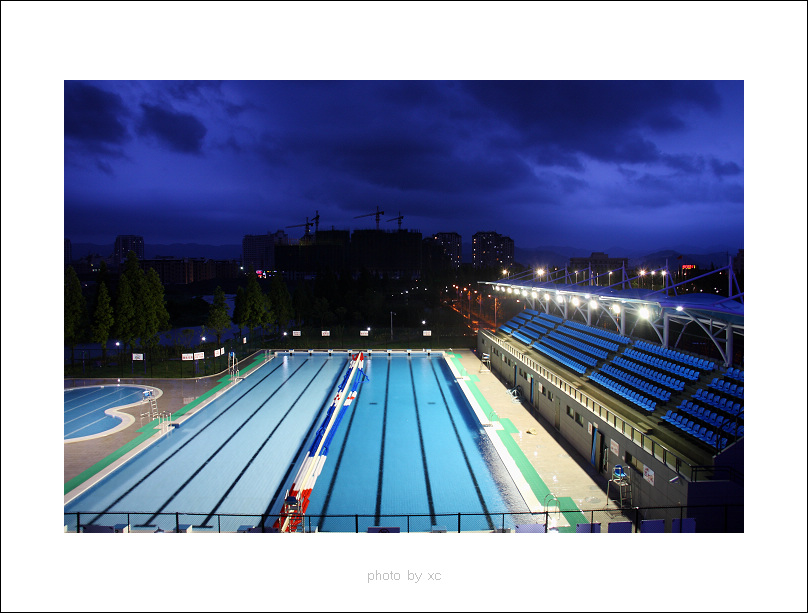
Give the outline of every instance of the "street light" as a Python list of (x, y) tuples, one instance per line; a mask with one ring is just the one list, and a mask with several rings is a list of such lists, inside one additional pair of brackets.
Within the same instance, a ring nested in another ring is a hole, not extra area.
[(120, 347), (120, 342), (116, 341), (115, 345), (118, 350), (118, 356), (120, 365), (121, 377), (123, 377), (122, 353)]

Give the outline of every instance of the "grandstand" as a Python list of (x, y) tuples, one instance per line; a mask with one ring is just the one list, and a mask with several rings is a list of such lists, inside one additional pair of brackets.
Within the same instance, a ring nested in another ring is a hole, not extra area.
[[(698, 511), (698, 505), (718, 502), (743, 502), (744, 381), (742, 344), (743, 330), (743, 299), (730, 265), (707, 274), (728, 273), (729, 289), (725, 296), (680, 293), (670, 274), (659, 276), (667, 281), (659, 291), (637, 290), (625, 274), (615, 284), (603, 287), (573, 283), (565, 270), (540, 283), (530, 271), (522, 275), (485, 283), (501, 295), (517, 298), (524, 309), (494, 331), (480, 330), (477, 351), (491, 355), (491, 368), (511, 387), (521, 386), (525, 400), (589, 461), (607, 480), (616, 466), (631, 467), (631, 492), (626, 504), (644, 507), (682, 506), (705, 527), (711, 524), (710, 511)], [(650, 511), (648, 519), (667, 518), (668, 510)], [(732, 522), (733, 530), (744, 530), (741, 512)], [(681, 340), (701, 336), (686, 349)]]

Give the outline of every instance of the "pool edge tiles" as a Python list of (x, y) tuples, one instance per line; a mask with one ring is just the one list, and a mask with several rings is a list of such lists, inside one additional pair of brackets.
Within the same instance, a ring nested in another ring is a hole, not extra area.
[(544, 511), (544, 507), (539, 501), (528, 481), (497, 432), (503, 428), (495, 428), (493, 423), (478, 402), (465, 377), (461, 375), (459, 370), (452, 360), (457, 358), (452, 354), (444, 353), (443, 357), (450, 369), (464, 395), (481, 424), (483, 430), (501, 459), (529, 510), (534, 513)]

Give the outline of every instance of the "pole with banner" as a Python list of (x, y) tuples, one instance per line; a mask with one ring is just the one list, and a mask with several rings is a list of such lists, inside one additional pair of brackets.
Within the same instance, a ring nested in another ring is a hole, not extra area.
[(146, 366), (143, 353), (133, 353), (132, 356), (132, 374), (134, 374), (134, 361), (138, 360), (140, 361), (144, 361), (144, 378), (146, 375)]
[(192, 361), (193, 359), (193, 353), (182, 353), (181, 358), (181, 379), (182, 377), (182, 363), (185, 361)]

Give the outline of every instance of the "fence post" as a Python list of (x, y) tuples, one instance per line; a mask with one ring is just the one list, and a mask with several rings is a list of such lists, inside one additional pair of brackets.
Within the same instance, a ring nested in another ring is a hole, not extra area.
[(458, 533), (462, 532), (461, 531), (461, 513), (458, 513)]
[(176, 525), (176, 533), (178, 533), (180, 532), (179, 521), (179, 512), (177, 512), (175, 513)]
[(355, 517), (355, 532), (358, 533), (358, 514), (356, 514)]
[(505, 518), (505, 514), (503, 511), (502, 518), (502, 530), (503, 534), (505, 530), (505, 524), (504, 526)]
[(77, 533), (80, 533), (80, 512), (78, 512), (76, 513), (77, 519)]
[(407, 518), (407, 533), (411, 532), (410, 531), (410, 516), (408, 513)]

